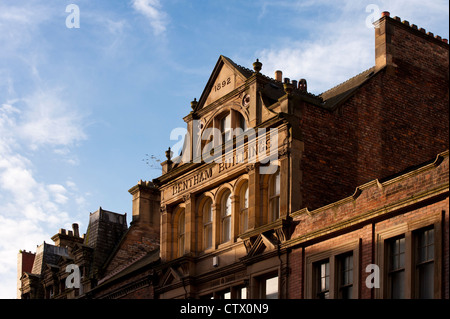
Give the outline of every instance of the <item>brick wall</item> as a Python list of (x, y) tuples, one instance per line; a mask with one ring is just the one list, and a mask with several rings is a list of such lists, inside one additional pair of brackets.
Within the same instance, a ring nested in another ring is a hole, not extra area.
[(443, 298), (449, 298), (449, 225), (448, 172), (449, 166), (448, 151), (436, 158), (435, 162), (419, 167), (412, 171), (383, 182), (373, 181), (361, 186), (356, 194), (314, 211), (302, 210), (293, 215), (297, 225), (290, 241), (292, 249), (289, 259), (290, 276), (289, 287), (289, 298), (302, 298), (306, 296), (305, 289), (305, 280), (311, 273), (305, 273), (306, 263), (306, 258), (329, 251), (334, 251), (350, 243), (358, 243), (358, 260), (359, 282), (359, 297), (365, 299), (377, 297), (375, 290), (366, 287), (365, 282), (368, 275), (365, 271), (366, 266), (377, 262), (377, 236), (397, 228), (403, 225), (406, 232), (436, 223), (442, 227), (441, 239), (442, 243), (442, 294)]
[(106, 268), (104, 274), (106, 277), (111, 272), (129, 263), (132, 259), (146, 254), (159, 248), (159, 229), (156, 229), (152, 226), (142, 223), (132, 224), (124, 238), (117, 247)]
[(301, 124), (304, 143), (304, 152), (302, 160), (304, 207), (314, 209), (352, 194), (356, 186), (377, 178), (383, 178), (403, 170), (410, 166), (419, 164), (431, 158), (436, 154), (449, 149), (448, 44), (443, 42), (392, 19), (386, 17), (386, 24), (392, 34), (389, 45), (394, 67), (384, 68), (369, 80), (351, 97), (347, 101), (332, 112), (315, 106), (305, 105)]

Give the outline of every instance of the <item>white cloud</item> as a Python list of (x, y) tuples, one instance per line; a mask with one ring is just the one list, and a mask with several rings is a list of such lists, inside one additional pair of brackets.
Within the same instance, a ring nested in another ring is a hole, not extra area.
[(58, 96), (58, 90), (50, 90), (46, 91), (38, 90), (30, 96), (23, 99), (26, 109), (23, 115), (18, 132), (24, 140), (27, 140), (33, 148), (43, 145), (69, 145), (87, 138), (82, 127), (82, 118), (73, 108), (69, 107), (69, 104)]
[[(293, 1), (277, 3), (266, 2), (262, 3), (260, 19), (269, 11), (268, 7), (272, 5), (283, 5), (299, 13), (299, 18), (293, 24), (304, 37), (306, 33), (309, 40), (281, 42), (255, 53), (263, 64), (263, 73), (273, 77), (274, 70), (283, 70), (283, 76), (297, 80), (304, 77), (308, 83), (308, 90), (318, 94), (350, 78), (375, 65), (374, 30), (373, 26), (367, 27), (366, 22), (375, 11), (366, 11), (367, 5), (378, 6), (379, 12), (390, 11), (392, 16), (398, 15), (402, 18), (420, 26), (420, 20), (431, 24), (436, 23), (427, 18), (433, 16), (435, 21), (446, 17), (440, 13), (448, 10), (448, 1), (425, 2), (413, 1), (391, 1), (387, 0), (375, 1), (354, 1), (346, 0), (333, 2), (324, 0), (317, 1)], [(322, 5), (327, 6), (326, 14), (333, 16), (329, 20), (316, 18), (317, 10)]]
[[(3, 104), (0, 108), (0, 275), (3, 286), (0, 293), (0, 298), (15, 298), (16, 258), (19, 249), (35, 250), (35, 245), (40, 243), (47, 238), (47, 241), (56, 229), (63, 225), (71, 222), (71, 218), (65, 209), (69, 202), (69, 198), (78, 196), (75, 183), (70, 182), (71, 191), (59, 184), (48, 184), (35, 178), (34, 164), (29, 158), (21, 154), (21, 146), (24, 142), (16, 131), (21, 128), (17, 117), (23, 113), (10, 104)], [(68, 137), (57, 142), (71, 142)]]
[(151, 26), (155, 35), (160, 35), (166, 31), (166, 27), (168, 22), (168, 17), (166, 13), (161, 10), (161, 5), (159, 0), (132, 0), (132, 7), (138, 12), (143, 15), (148, 19)]
[(360, 39), (347, 40), (345, 46), (342, 46), (341, 37), (334, 38), (329, 41), (307, 42), (298, 42), (279, 49), (265, 49), (257, 53), (264, 65), (264, 73), (273, 76), (275, 70), (283, 70), (283, 77), (287, 77), (293, 80), (298, 80), (304, 77), (308, 82), (308, 90), (318, 94), (347, 79), (352, 76), (357, 74), (373, 65), (373, 59), (370, 48), (365, 47), (361, 47)]

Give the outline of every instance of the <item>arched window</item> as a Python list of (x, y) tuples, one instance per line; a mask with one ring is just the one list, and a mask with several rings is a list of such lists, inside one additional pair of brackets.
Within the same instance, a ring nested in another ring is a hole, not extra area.
[(269, 186), (269, 222), (271, 222), (277, 220), (280, 216), (280, 175), (279, 171), (272, 176), (271, 175)]
[(231, 214), (232, 210), (231, 201), (231, 191), (227, 191), (223, 194), (221, 204), (221, 230), (222, 244), (231, 240)]
[(185, 214), (184, 209), (180, 214), (178, 218), (178, 256), (180, 257), (184, 255), (185, 251)]
[(203, 217), (203, 244), (204, 250), (211, 248), (212, 248), (213, 244), (212, 240), (213, 238), (213, 220), (212, 205), (212, 201), (211, 199), (207, 199), (207, 200), (203, 206), (203, 211), (202, 209)]
[(240, 233), (244, 233), (248, 228), (248, 198), (249, 192), (247, 183), (241, 186), (240, 195)]

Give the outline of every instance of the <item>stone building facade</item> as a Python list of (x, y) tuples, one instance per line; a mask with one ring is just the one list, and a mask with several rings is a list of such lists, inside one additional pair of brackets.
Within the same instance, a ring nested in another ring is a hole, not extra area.
[[(129, 190), (133, 202), (132, 224), (127, 228), (124, 216), (100, 210), (92, 215), (86, 236), (80, 238), (76, 226), (72, 232), (61, 231), (54, 237), (55, 245), (44, 244), (35, 257), (32, 271), (21, 268), (20, 293), (23, 298), (147, 298), (154, 299), (189, 298), (364, 298), (449, 298), (449, 240), (448, 163), (449, 106), (448, 91), (448, 41), (385, 12), (375, 24), (375, 66), (319, 95), (309, 94), (306, 80), (283, 79), (281, 70), (272, 78), (262, 74), (263, 64), (257, 60), (251, 70), (238, 65), (227, 57), (220, 56), (199, 99), (192, 102), (190, 112), (185, 118), (187, 133), (182, 153), (175, 157), (168, 149), (160, 177), (150, 182), (142, 181)], [(80, 287), (67, 289), (64, 285), (70, 275), (65, 269), (72, 263), (81, 269)]]

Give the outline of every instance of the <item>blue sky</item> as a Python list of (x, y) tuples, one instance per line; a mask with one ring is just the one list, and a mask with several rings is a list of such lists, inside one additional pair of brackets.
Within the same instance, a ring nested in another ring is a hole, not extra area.
[[(257, 57), (263, 64), (262, 73), (272, 77), (276, 69), (283, 70), (284, 76), (294, 79), (307, 78), (309, 91), (318, 94), (374, 65), (374, 30), (366, 21), (386, 10), (427, 30), (448, 39), (449, 5), (447, 0), (349, 1), (296, 1), (118, 0), (0, 0), (0, 298), (16, 298), (16, 255), (20, 249), (35, 251), (43, 241), (52, 242), (50, 238), (61, 228), (71, 229), (71, 223), (78, 222), (82, 233), (86, 230), (89, 213), (102, 208), (131, 216), (131, 196), (127, 191), (140, 180), (150, 180), (159, 176), (161, 166), (155, 161), (145, 162), (152, 155), (163, 161), (165, 150), (178, 141), (170, 141), (170, 132), (177, 127), (185, 127), (182, 117), (190, 113), (190, 101), (199, 98), (220, 53), (249, 69)], [(80, 10), (80, 28), (66, 28), (66, 6), (76, 4)]]

